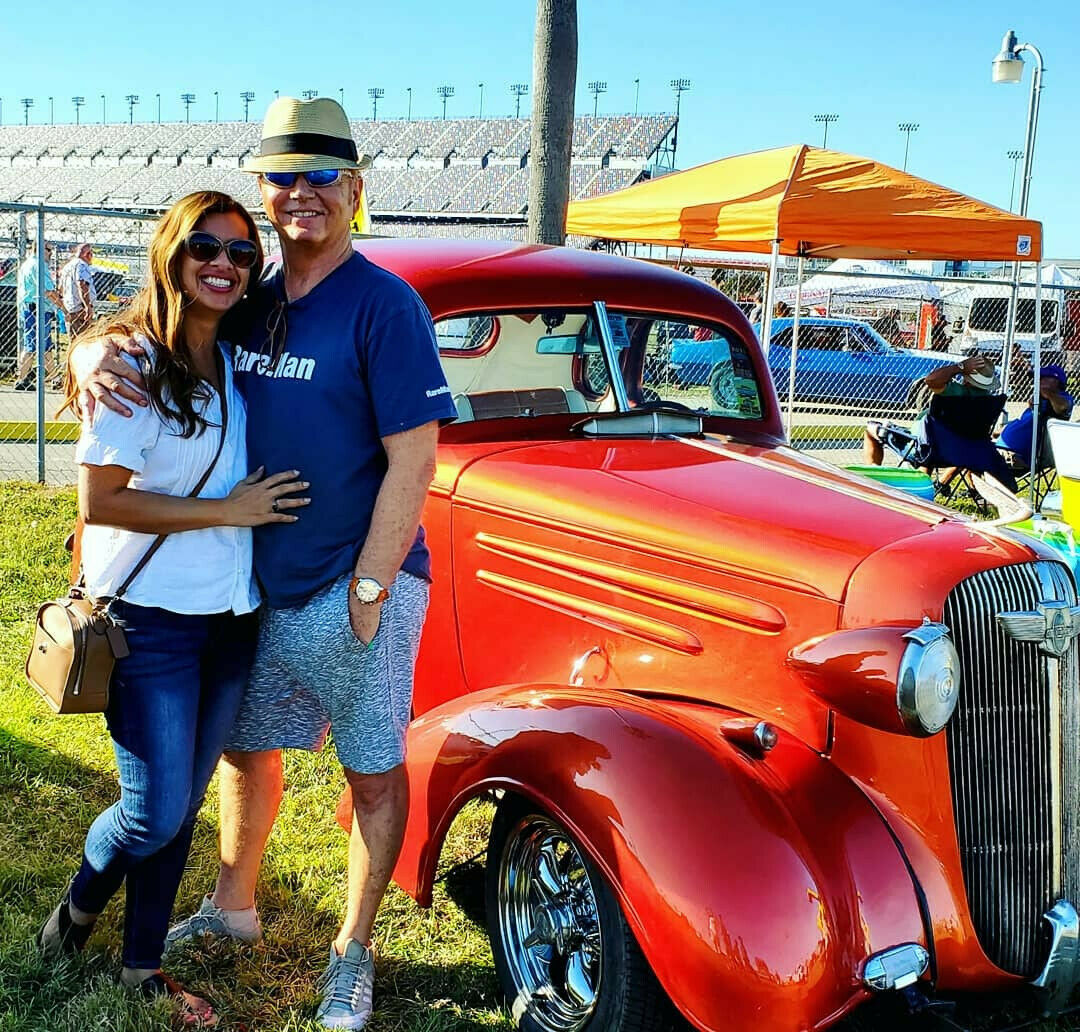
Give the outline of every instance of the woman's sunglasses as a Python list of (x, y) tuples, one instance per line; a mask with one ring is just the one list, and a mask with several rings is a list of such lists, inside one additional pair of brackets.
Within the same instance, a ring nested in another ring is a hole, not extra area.
[(318, 170), (299, 172), (266, 172), (260, 173), (263, 179), (275, 187), (285, 189), (293, 187), (298, 176), (302, 176), (311, 187), (318, 188), (327, 187), (339, 182), (345, 173), (343, 169), (323, 169)]
[(224, 249), (230, 262), (238, 269), (251, 269), (258, 259), (258, 249), (254, 241), (243, 239), (235, 239), (224, 242), (212, 234), (201, 231), (195, 231), (187, 235), (184, 241), (185, 250), (193, 260), (204, 263), (214, 261)]

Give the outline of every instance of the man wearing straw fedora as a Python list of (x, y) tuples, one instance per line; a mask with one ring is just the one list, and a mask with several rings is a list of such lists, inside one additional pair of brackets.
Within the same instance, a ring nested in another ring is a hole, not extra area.
[[(329, 729), (353, 797), (346, 915), (330, 952), (317, 1019), (327, 1028), (361, 1028), (371, 1014), (374, 975), (370, 933), (400, 849), (408, 803), (404, 763), (404, 732), (410, 717), (413, 670), (428, 598), (430, 563), (419, 518), (434, 468), (438, 426), (456, 414), (439, 362), (431, 317), (411, 287), (353, 251), (349, 230), (369, 157), (358, 154), (344, 110), (327, 97), (305, 102), (283, 96), (268, 108), (259, 152), (243, 168), (257, 176), (264, 208), (280, 239), (283, 261), (251, 297), (252, 328), (234, 348), (234, 370), (247, 406), (250, 465), (295, 470), (312, 486), (302, 522), (255, 535), (255, 565), (266, 599), (254, 669), (221, 769), (221, 863), (217, 884), (196, 913), (171, 929), (168, 945), (206, 934), (256, 942), (262, 934), (254, 906), (260, 861), (282, 797), (281, 748), (319, 749)], [(115, 341), (83, 348), (79, 371), (85, 409), (96, 401), (127, 412), (118, 395), (143, 404), (130, 368), (115, 352), (132, 345)]]

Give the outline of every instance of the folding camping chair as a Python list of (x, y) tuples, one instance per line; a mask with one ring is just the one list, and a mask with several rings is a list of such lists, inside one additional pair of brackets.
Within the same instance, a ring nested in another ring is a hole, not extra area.
[(954, 494), (958, 483), (963, 483), (977, 505), (983, 505), (981, 497), (973, 488), (968, 473), (989, 473), (1015, 493), (1018, 484), (1001, 452), (992, 441), (992, 431), (1005, 406), (1006, 395), (938, 395), (932, 397), (929, 410), (923, 420), (923, 434), (889, 424), (880, 431), (880, 441), (898, 456), (902, 463), (932, 471), (937, 493), (947, 498)]
[(1037, 512), (1056, 479), (1057, 473), (1051, 439), (1048, 432), (1049, 420), (1041, 419), (1038, 425), (1036, 447), (1037, 457), (1034, 482), (1031, 477), (1031, 467), (1020, 454), (998, 445), (1018, 483), (1017, 494), (1024, 494), (1031, 490), (1032, 506)]

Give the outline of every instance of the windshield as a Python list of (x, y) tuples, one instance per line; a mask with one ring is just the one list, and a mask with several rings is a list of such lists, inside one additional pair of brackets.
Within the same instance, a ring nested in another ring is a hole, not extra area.
[[(1006, 331), (1009, 297), (978, 297), (972, 301), (968, 323), (969, 330), (1004, 334)], [(1031, 298), (1020, 298), (1017, 303), (1016, 324), (1016, 332), (1030, 334), (1035, 333), (1035, 300)], [(1058, 300), (1042, 300), (1042, 332), (1053, 333), (1056, 328), (1058, 308)]]
[(621, 402), (611, 384), (610, 354), (625, 385), (626, 405), (631, 408), (664, 404), (708, 415), (745, 420), (762, 419), (764, 406), (748, 350), (734, 332), (722, 326), (664, 314), (612, 310), (605, 315), (610, 334), (610, 353), (599, 330), (597, 309), (550, 309), (527, 311), (499, 311), (478, 313), (437, 321), (436, 328), (441, 360), (462, 422), (499, 418), (617, 411)]

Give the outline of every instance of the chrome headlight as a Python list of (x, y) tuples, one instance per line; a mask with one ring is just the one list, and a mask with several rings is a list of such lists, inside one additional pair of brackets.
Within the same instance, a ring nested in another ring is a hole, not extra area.
[(904, 724), (911, 733), (921, 736), (929, 736), (937, 733), (947, 724), (957, 705), (960, 681), (960, 667), (958, 654), (950, 639), (948, 628), (941, 624), (932, 623), (927, 619), (923, 625), (903, 635), (908, 644), (901, 658), (897, 686), (897, 705)]

